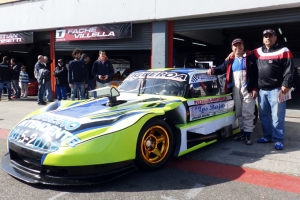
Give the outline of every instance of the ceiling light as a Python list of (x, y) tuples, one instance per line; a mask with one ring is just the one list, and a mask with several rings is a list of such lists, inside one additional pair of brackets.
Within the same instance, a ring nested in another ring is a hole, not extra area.
[(280, 27), (279, 26), (278, 30), (281, 35), (282, 35), (282, 31)]
[(184, 39), (173, 37), (173, 39), (177, 40), (184, 41)]
[(284, 38), (285, 42), (287, 42), (287, 38), (285, 36)]
[(205, 46), (207, 45), (199, 43), (193, 42), (191, 43), (195, 45)]
[(29, 52), (17, 51), (12, 51), (10, 52), (19, 53), (27, 53)]

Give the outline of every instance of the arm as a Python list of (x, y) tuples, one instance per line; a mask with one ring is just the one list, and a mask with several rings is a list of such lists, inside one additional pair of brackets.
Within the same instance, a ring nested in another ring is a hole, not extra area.
[(112, 64), (109, 60), (109, 74), (108, 75), (110, 79), (113, 77), (114, 73), (114, 69)]
[(225, 61), (220, 65), (216, 67), (212, 68), (210, 68), (207, 72), (207, 74), (212, 75), (218, 75), (226, 73), (226, 69), (230, 60), (229, 61)]
[(292, 54), (289, 50), (288, 52), (285, 52), (287, 59), (281, 64), (283, 64), (285, 68), (284, 72), (283, 77), (282, 89), (285, 94), (284, 90), (285, 91), (288, 92), (288, 91), (293, 85), (293, 81), (294, 67), (294, 63)]
[(73, 84), (72, 75), (73, 72), (72, 67), (72, 62), (70, 62), (68, 72), (68, 81), (70, 85)]
[(92, 72), (93, 76), (97, 77), (98, 75), (97, 61), (95, 61), (92, 68)]

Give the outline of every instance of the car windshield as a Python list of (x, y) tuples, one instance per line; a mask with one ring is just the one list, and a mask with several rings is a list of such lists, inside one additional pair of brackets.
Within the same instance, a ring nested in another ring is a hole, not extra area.
[(123, 83), (118, 88), (119, 92), (124, 92), (140, 94), (154, 94), (158, 95), (177, 96), (184, 96), (186, 88), (187, 88), (187, 84), (185, 81), (181, 80), (172, 80), (171, 78), (161, 77), (153, 77), (141, 76), (140, 77), (138, 73), (132, 73), (129, 77), (125, 79)]

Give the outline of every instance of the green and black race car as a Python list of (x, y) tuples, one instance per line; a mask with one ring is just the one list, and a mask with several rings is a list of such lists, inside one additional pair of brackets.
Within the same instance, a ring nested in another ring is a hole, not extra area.
[(58, 185), (70, 185), (99, 183), (122, 175), (139, 168), (147, 170), (154, 170), (160, 167), (172, 156), (178, 157), (232, 135), (240, 131), (235, 117), (234, 104), (231, 94), (224, 94), (224, 79), (219, 77), (206, 75), (205, 70), (173, 68), (175, 69), (157, 69), (136, 71), (130, 74), (118, 88), (107, 87), (89, 91), (90, 99), (82, 101), (57, 101), (26, 116), (9, 134), (7, 143), (8, 153), (2, 158), (2, 169), (12, 176), (30, 183), (38, 183)]

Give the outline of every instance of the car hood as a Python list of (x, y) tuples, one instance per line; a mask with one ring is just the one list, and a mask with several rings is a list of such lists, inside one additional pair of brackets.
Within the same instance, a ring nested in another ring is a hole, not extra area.
[(163, 114), (169, 110), (175, 109), (177, 107), (181, 104), (183, 99), (174, 97), (175, 98), (156, 96), (140, 96), (129, 94), (120, 97), (118, 100), (125, 102), (117, 106), (110, 107), (106, 105), (108, 98), (106, 97), (94, 100), (83, 102), (74, 102), (74, 104), (69, 107), (65, 108), (58, 107), (58, 109), (48, 112), (44, 112), (33, 115), (23, 120), (13, 129), (9, 135), (8, 140), (21, 146), (39, 151), (51, 152), (56, 150), (61, 146), (65, 146), (74, 147), (83, 140), (87, 140), (101, 134), (108, 134), (119, 129), (123, 129), (135, 123), (142, 117), (150, 113), (153, 113), (158, 116)]

